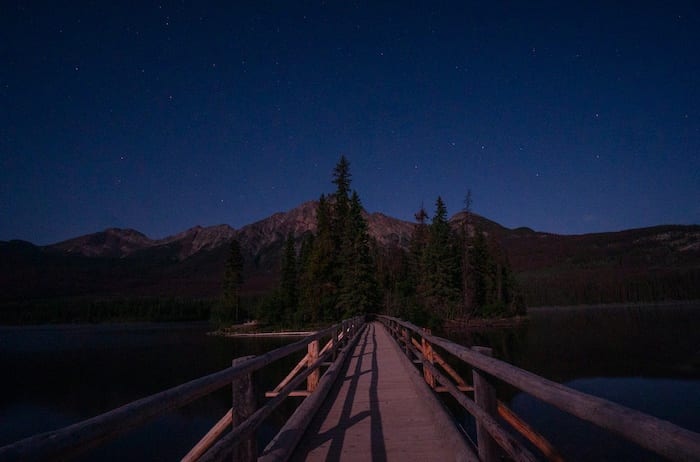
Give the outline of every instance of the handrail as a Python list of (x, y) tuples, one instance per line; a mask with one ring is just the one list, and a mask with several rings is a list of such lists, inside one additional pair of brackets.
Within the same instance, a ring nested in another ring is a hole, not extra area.
[(169, 410), (176, 409), (232, 383), (234, 379), (251, 373), (268, 365), (273, 362), (303, 349), (311, 342), (326, 336), (337, 333), (338, 329), (349, 327), (355, 332), (357, 324), (364, 321), (358, 317), (337, 324), (312, 334), (298, 341), (263, 354), (239, 362), (232, 366), (127, 404), (89, 419), (52, 431), (28, 437), (0, 448), (0, 460), (6, 461), (19, 460), (39, 460), (72, 457), (150, 420)]
[(700, 434), (691, 431), (660, 419), (595, 396), (577, 391), (471, 349), (425, 332), (411, 323), (392, 317), (380, 315), (376, 317), (386, 324), (400, 326), (418, 335), (431, 344), (440, 347), (474, 368), (501, 380), (527, 393), (572, 415), (619, 435), (640, 446), (673, 460), (700, 460)]

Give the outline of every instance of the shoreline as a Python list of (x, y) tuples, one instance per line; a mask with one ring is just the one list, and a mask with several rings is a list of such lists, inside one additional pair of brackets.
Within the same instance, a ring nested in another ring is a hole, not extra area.
[(578, 309), (591, 309), (614, 308), (637, 307), (663, 307), (686, 306), (700, 305), (700, 300), (665, 300), (667, 301), (647, 302), (617, 302), (593, 304), (565, 305), (557, 305), (530, 307), (527, 308), (528, 313), (533, 312)]
[(234, 338), (242, 338), (265, 337), (305, 337), (313, 334), (317, 331), (291, 331), (269, 332), (254, 332), (244, 333), (242, 332), (238, 333), (214, 331), (212, 332), (208, 332), (207, 335)]
[(527, 314), (512, 317), (482, 318), (475, 318), (448, 320), (444, 322), (443, 326), (444, 332), (462, 332), (471, 330), (511, 328), (519, 326), (529, 322), (531, 320)]

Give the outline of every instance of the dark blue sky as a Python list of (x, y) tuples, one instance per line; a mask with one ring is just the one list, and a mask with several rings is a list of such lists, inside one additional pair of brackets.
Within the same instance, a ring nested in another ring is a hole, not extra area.
[(700, 9), (695, 2), (570, 2), (360, 2), (222, 2), (214, 4), (203, 2), (71, 2), (58, 6), (48, 2), (4, 1), (0, 8), (0, 240), (22, 238), (42, 245), (111, 227), (133, 227), (156, 239), (194, 226), (224, 223), (239, 227), (332, 191), (330, 174), (341, 153), (350, 159), (354, 182), (366, 208), (409, 220), (423, 202), (431, 212), (436, 196), (443, 195), (451, 215), (462, 207), (466, 190), (472, 189), (474, 211), (509, 227), (528, 226), (538, 230), (567, 234), (616, 230), (662, 223), (700, 223)]

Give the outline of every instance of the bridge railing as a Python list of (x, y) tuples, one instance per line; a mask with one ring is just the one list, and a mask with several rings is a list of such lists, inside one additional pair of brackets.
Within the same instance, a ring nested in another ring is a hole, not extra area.
[[(218, 460), (235, 450), (237, 459), (252, 459), (257, 457), (253, 432), (289, 395), (308, 395), (315, 391), (319, 384), (321, 366), (329, 366), (323, 378), (335, 369), (329, 359), (339, 363), (357, 340), (357, 334), (364, 324), (364, 318), (356, 317), (317, 332), (298, 341), (258, 356), (250, 356), (234, 359), (230, 367), (133, 402), (94, 417), (63, 428), (29, 437), (0, 448), (0, 461), (53, 460), (64, 459), (76, 456), (171, 410), (176, 409), (226, 386), (232, 386), (232, 407), (221, 419), (183, 459), (187, 461)], [(251, 374), (271, 363), (305, 349), (307, 353), (294, 370), (272, 391), (265, 394), (271, 399), (258, 408)], [(320, 349), (320, 340), (328, 339), (324, 347)], [(305, 390), (297, 390), (305, 381)]]
[[(581, 419), (592, 423), (668, 459), (682, 461), (700, 461), (700, 435), (671, 423), (600, 398), (580, 392), (544, 378), (492, 357), (488, 348), (475, 347), (468, 348), (437, 336), (408, 322), (388, 316), (377, 316), (401, 346), (410, 359), (414, 358), (421, 363), (425, 380), (436, 391), (448, 392), (475, 418), (477, 425), (477, 447), (480, 459), (486, 461), (497, 460), (496, 445), (500, 446), (514, 460), (538, 460), (499, 423), (499, 418), (507, 422), (533, 444), (548, 460), (563, 460), (551, 444), (497, 399), (494, 386), (495, 380), (500, 380), (540, 400)], [(468, 365), (473, 370), (472, 385), (468, 384), (441, 356), (434, 347), (438, 347)], [(467, 392), (473, 392), (474, 400), (468, 396)]]

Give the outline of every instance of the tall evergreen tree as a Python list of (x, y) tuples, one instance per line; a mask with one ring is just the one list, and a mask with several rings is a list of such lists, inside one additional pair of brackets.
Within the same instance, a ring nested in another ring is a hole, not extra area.
[(229, 254), (226, 262), (223, 283), (223, 292), (221, 300), (214, 308), (212, 313), (212, 317), (215, 322), (222, 323), (232, 321), (238, 323), (239, 319), (241, 301), (240, 300), (240, 288), (243, 282), (243, 258), (239, 242), (235, 238), (231, 242)]
[(429, 231), (427, 223), (428, 215), (423, 205), (420, 208), (414, 215), (416, 219), (417, 223), (414, 228), (409, 246), (409, 250), (411, 258), (411, 262), (415, 267), (416, 271), (421, 272), (422, 270), (424, 253), (429, 239)]
[(334, 168), (333, 173), (333, 182), (336, 186), (336, 190), (334, 194), (335, 204), (334, 216), (338, 239), (342, 239), (345, 227), (345, 223), (348, 218), (350, 207), (350, 195), (351, 191), (350, 187), (351, 183), (350, 164), (346, 157), (343, 155)]
[(459, 299), (459, 267), (455, 255), (454, 241), (451, 228), (447, 218), (447, 210), (442, 198), (438, 197), (436, 201), (436, 209), (429, 230), (429, 237), (425, 252), (424, 262), (425, 266), (425, 285), (421, 287), (422, 297), (427, 309), (445, 319), (454, 317), (456, 305)]
[(311, 321), (312, 315), (312, 306), (309, 304), (312, 298), (312, 285), (310, 268), (310, 264), (314, 250), (315, 238), (313, 232), (308, 232), (303, 235), (298, 261), (298, 271), (297, 278), (299, 283), (298, 296), (298, 307), (293, 317), (295, 323), (299, 324), (303, 324)]
[(310, 250), (303, 274), (301, 276), (302, 294), (302, 304), (308, 315), (308, 320), (314, 322), (332, 318), (337, 296), (337, 284), (335, 280), (335, 263), (336, 247), (333, 234), (332, 225), (333, 218), (332, 209), (325, 196), (321, 195), (317, 208), (317, 232)]
[(472, 197), (471, 190), (468, 190), (465, 199), (463, 213), (464, 211), (464, 217), (460, 231), (460, 246), (461, 266), (460, 270), (461, 276), (461, 287), (462, 299), (460, 316), (470, 315), (473, 310), (473, 288), (471, 282), (472, 269), (469, 256), (470, 242), (470, 234)]
[(294, 239), (291, 233), (287, 237), (281, 271), (281, 283), (280, 285), (284, 307), (281, 318), (285, 324), (291, 324), (295, 314), (298, 310), (299, 301), (298, 288), (299, 283), (298, 276), (297, 259)]
[[(427, 277), (425, 269), (426, 257), (426, 250), (429, 239), (429, 228), (427, 223), (428, 215), (422, 203), (420, 208), (414, 215), (417, 222), (413, 229), (407, 255), (405, 262), (406, 268), (405, 272), (408, 280), (405, 287), (409, 301), (408, 309), (414, 308), (417, 309), (424, 305), (424, 296), (427, 286)], [(407, 316), (417, 321), (414, 316)]]
[(476, 233), (470, 255), (473, 271), (474, 304), (478, 314), (483, 316), (487, 314), (488, 309), (495, 301), (496, 286), (495, 269), (495, 265), (491, 254), (489, 251), (488, 244), (484, 233), (480, 229)]
[(377, 309), (379, 301), (379, 289), (376, 277), (376, 266), (370, 251), (370, 240), (367, 223), (362, 215), (362, 207), (358, 193), (354, 191), (351, 198), (342, 242), (341, 255), (339, 266), (342, 270), (340, 281), (340, 291), (337, 305), (338, 311), (338, 317), (346, 317), (362, 313), (368, 313)]

